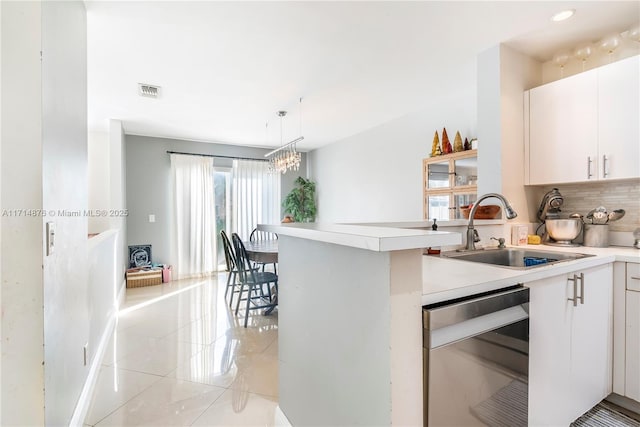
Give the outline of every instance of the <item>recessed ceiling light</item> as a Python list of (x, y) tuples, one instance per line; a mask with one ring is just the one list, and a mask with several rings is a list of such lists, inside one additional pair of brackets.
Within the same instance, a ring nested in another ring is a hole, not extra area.
[(551, 19), (556, 22), (564, 21), (564, 20), (568, 19), (574, 15), (575, 11), (575, 9), (567, 9), (569, 10), (564, 10), (553, 15)]

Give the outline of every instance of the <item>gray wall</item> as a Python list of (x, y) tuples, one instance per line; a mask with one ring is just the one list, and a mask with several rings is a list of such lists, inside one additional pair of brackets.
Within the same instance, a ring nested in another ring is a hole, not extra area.
[[(264, 154), (271, 150), (247, 147), (132, 135), (126, 135), (126, 174), (127, 180), (126, 191), (128, 215), (127, 220), (127, 245), (151, 244), (153, 261), (159, 263), (173, 264), (170, 256), (171, 199), (172, 201), (170, 169), (170, 157), (166, 151), (170, 151), (263, 159)], [(297, 173), (289, 172), (283, 175), (281, 186), (283, 199), (293, 187), (293, 181), (299, 176), (306, 176), (306, 157), (304, 153), (300, 169)], [(231, 159), (213, 159), (216, 166), (231, 166)], [(148, 218), (149, 214), (155, 214), (156, 223), (149, 223)]]

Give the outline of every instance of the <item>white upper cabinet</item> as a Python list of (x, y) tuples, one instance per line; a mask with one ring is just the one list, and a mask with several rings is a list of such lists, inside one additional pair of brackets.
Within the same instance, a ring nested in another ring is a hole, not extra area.
[(615, 179), (632, 178), (640, 176), (640, 57), (636, 56), (598, 69), (598, 143), (599, 179)]
[(528, 154), (525, 158), (525, 183), (532, 185), (579, 182), (594, 180), (619, 179), (640, 177), (640, 101), (639, 96), (640, 62), (637, 56), (531, 89), (525, 96), (525, 111), (529, 112), (525, 119), (525, 149)]
[(596, 172), (597, 142), (597, 72), (586, 72), (530, 90), (530, 184), (545, 184), (567, 182), (587, 179), (590, 167), (592, 175)]

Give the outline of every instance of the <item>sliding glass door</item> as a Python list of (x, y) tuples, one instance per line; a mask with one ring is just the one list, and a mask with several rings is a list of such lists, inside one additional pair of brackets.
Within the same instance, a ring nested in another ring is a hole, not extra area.
[(280, 222), (280, 174), (270, 173), (268, 162), (262, 161), (240, 160), (233, 160), (232, 183), (232, 228), (241, 238), (248, 240), (253, 229), (259, 224), (275, 224)]
[(227, 269), (220, 233), (223, 229), (229, 236), (234, 232), (239, 234), (242, 239), (248, 240), (251, 232), (258, 224), (278, 223), (280, 211), (280, 175), (269, 174), (267, 162), (233, 159), (232, 167), (214, 166), (213, 157), (185, 155), (171, 153), (171, 162), (173, 197), (173, 218), (171, 226), (172, 244), (171, 257), (175, 275), (177, 279), (206, 276), (214, 272)]
[(216, 260), (215, 264), (218, 268), (218, 271), (224, 271), (226, 267), (224, 249), (221, 236), (220, 231), (224, 230), (229, 237), (231, 234), (231, 168), (214, 167), (214, 184), (215, 222), (216, 244)]

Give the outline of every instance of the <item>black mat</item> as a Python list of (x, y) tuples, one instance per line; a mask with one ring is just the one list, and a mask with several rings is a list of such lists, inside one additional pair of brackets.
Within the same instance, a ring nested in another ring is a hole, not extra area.
[(637, 421), (615, 410), (604, 402), (602, 402), (583, 415), (571, 424), (572, 427), (640, 427), (640, 422)]

